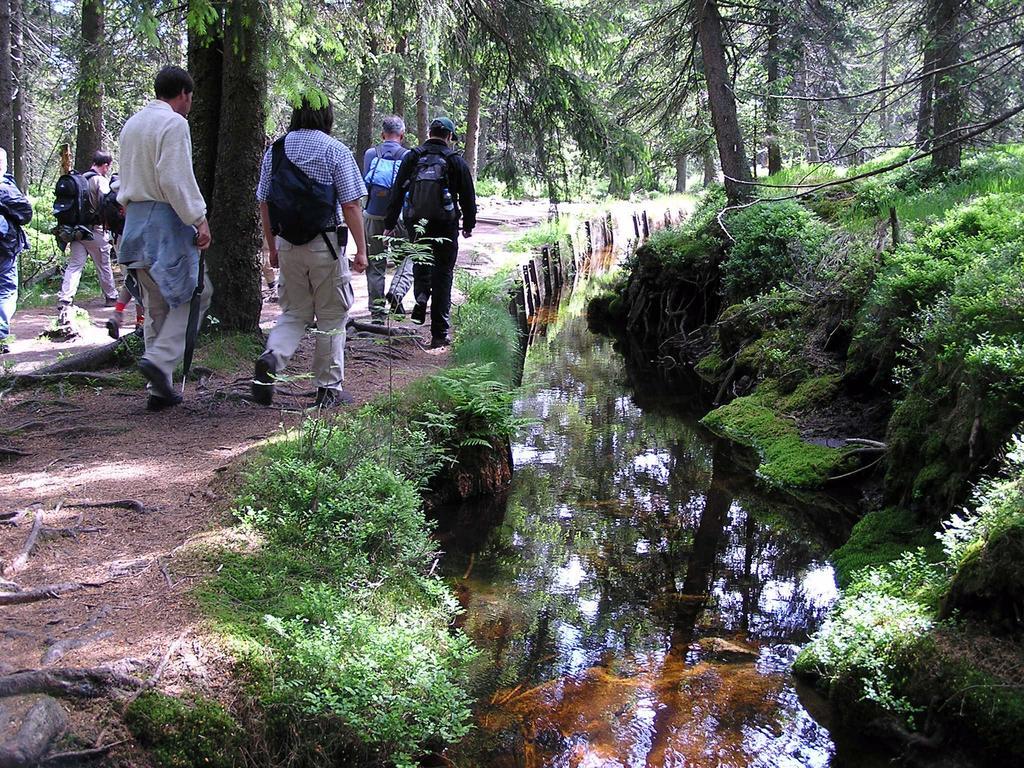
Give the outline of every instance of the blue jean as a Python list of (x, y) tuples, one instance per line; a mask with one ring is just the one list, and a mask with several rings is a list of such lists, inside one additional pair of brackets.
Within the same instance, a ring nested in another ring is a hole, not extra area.
[(0, 340), (6, 339), (10, 332), (10, 324), (15, 311), (18, 294), (18, 259), (14, 257), (0, 264)]

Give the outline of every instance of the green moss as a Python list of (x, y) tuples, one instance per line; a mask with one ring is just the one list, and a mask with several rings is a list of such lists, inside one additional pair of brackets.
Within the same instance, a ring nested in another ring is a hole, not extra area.
[(938, 543), (932, 533), (921, 526), (909, 510), (893, 507), (872, 512), (866, 515), (855, 525), (847, 542), (833, 553), (831, 558), (840, 586), (845, 587), (852, 583), (857, 572), (868, 567), (881, 565), (894, 561), (906, 551), (922, 547), (938, 554)]
[(804, 413), (831, 400), (838, 392), (842, 376), (836, 375), (826, 375), (805, 380), (796, 386), (795, 390), (783, 400), (781, 405), (783, 411)]
[(715, 381), (725, 368), (725, 364), (720, 355), (716, 350), (712, 350), (700, 359), (695, 367), (695, 372), (702, 378), (708, 381)]
[(251, 368), (253, 361), (264, 351), (264, 339), (255, 333), (214, 333), (204, 335), (197, 345), (194, 362), (195, 366), (208, 368), (217, 373), (229, 373)]
[(840, 473), (849, 463), (843, 452), (836, 449), (804, 442), (793, 424), (776, 416), (772, 410), (758, 403), (756, 398), (742, 397), (705, 415), (702, 423), (710, 429), (756, 450), (762, 459), (757, 474), (773, 485), (781, 487), (804, 488), (820, 487), (830, 476)]
[(154, 762), (161, 768), (189, 768), (201, 766), (205, 768), (229, 768), (243, 764), (240, 750), (242, 735), (240, 728), (228, 712), (216, 702), (200, 697), (189, 702), (149, 690), (142, 694), (127, 707), (124, 716), (125, 723), (136, 739), (149, 750)]

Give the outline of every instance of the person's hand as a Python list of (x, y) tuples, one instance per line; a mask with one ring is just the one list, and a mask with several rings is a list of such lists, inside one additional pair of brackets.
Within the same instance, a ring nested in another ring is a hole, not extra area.
[(275, 269), (279, 269), (279, 258), (278, 251), (275, 244), (273, 243), (268, 246), (268, 260), (271, 267)]
[(395, 234), (395, 228), (390, 228), (392, 229), (385, 229), (382, 234), (382, 237), (393, 237)]
[(205, 250), (209, 248), (212, 242), (212, 237), (211, 235), (208, 221), (204, 218), (196, 227), (196, 245), (201, 250)]
[(472, 236), (472, 231), (470, 230), (464, 230), (466, 229), (462, 230), (462, 236), (465, 238), (471, 238)]
[(353, 271), (360, 274), (365, 272), (368, 267), (368, 261), (367, 254), (361, 251), (357, 251), (353, 261)]

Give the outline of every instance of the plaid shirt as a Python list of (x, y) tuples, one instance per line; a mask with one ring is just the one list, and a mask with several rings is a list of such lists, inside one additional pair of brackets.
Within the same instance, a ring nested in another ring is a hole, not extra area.
[[(366, 188), (352, 153), (345, 145), (321, 131), (302, 129), (287, 133), (285, 139), (285, 153), (287, 158), (317, 183), (334, 185), (337, 194), (336, 225), (343, 224), (341, 205), (359, 199), (366, 194)], [(269, 196), (272, 171), (272, 148), (268, 148), (263, 157), (256, 195), (257, 202), (265, 202)]]

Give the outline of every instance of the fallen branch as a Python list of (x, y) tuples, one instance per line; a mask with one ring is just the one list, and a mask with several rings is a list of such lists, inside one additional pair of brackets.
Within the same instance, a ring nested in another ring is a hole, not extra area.
[(108, 668), (59, 668), (47, 670), (28, 670), (16, 672), (0, 677), (0, 698), (30, 694), (42, 694), (78, 698), (98, 698), (115, 689), (138, 689), (143, 683), (137, 678), (114, 672)]
[(0, 455), (6, 456), (21, 457), (32, 455), (32, 454), (13, 447), (0, 446)]
[(85, 372), (94, 371), (107, 366), (113, 363), (120, 348), (128, 346), (133, 334), (127, 334), (117, 340), (97, 348), (87, 349), (38, 370), (35, 375), (68, 374), (81, 376)]
[(419, 338), (419, 333), (413, 329), (383, 325), (372, 324), (361, 321), (352, 321), (348, 325), (356, 330), (377, 335), (404, 338)]
[(59, 753), (54, 754), (44, 758), (39, 762), (39, 765), (77, 765), (81, 762), (86, 761), (107, 755), (113, 748), (127, 742), (128, 741), (123, 739), (98, 747), (89, 749)]
[(69, 508), (120, 508), (142, 514), (147, 512), (146, 507), (140, 502), (134, 499), (122, 499), (118, 500), (99, 502), (82, 502), (66, 504), (65, 506)]
[(14, 386), (39, 382), (62, 381), (96, 381), (122, 384), (124, 380), (122, 374), (110, 374), (85, 371), (76, 371), (46, 373), (41, 372), (18, 374), (13, 377)]
[(0, 606), (23, 604), (58, 598), (62, 595), (88, 588), (95, 588), (102, 585), (98, 583), (68, 582), (48, 585), (42, 587), (26, 589), (18, 592), (0, 592)]

